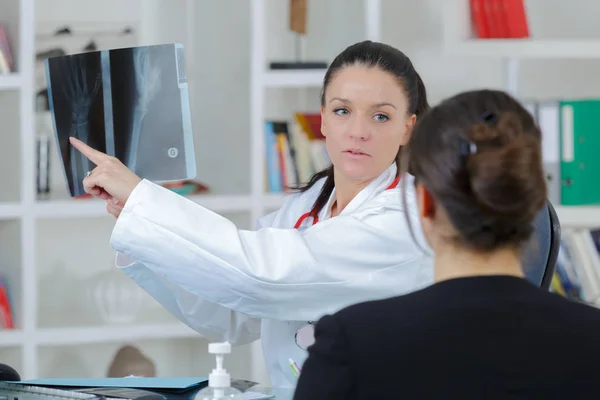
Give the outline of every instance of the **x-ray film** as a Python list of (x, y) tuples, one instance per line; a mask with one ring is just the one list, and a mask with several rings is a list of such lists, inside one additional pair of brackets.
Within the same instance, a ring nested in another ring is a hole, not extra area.
[(182, 44), (167, 44), (98, 51), (50, 58), (45, 61), (49, 105), (53, 120), (55, 136), (66, 182), (71, 196), (85, 195), (82, 184), (84, 176), (96, 166), (69, 144), (69, 136), (76, 137), (95, 149), (118, 158), (140, 177), (159, 183), (190, 179), (196, 176), (196, 168), (186, 72)]

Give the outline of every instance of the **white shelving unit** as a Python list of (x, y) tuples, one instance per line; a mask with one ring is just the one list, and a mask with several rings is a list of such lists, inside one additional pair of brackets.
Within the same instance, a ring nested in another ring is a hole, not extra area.
[[(0, 264), (8, 276), (17, 325), (14, 330), (0, 330), (0, 361), (16, 366), (25, 380), (42, 376), (44, 364), (53, 363), (47, 354), (54, 352), (65, 352), (74, 347), (96, 348), (94, 355), (108, 357), (105, 345), (117, 343), (133, 343), (154, 340), (166, 345), (180, 339), (201, 339), (198, 334), (174, 318), (159, 322), (143, 322), (126, 325), (91, 324), (73, 326), (69, 324), (48, 326), (44, 322), (45, 302), (52, 300), (42, 291), (48, 284), (40, 281), (40, 264), (48, 264), (39, 251), (57, 239), (52, 237), (53, 226), (78, 224), (73, 238), (79, 234), (86, 235), (93, 229), (85, 224), (110, 224), (111, 217), (105, 212), (105, 204), (101, 201), (64, 199), (38, 200), (36, 193), (35, 121), (34, 102), (36, 92), (34, 79), (35, 63), (36, 0), (4, 0), (0, 5), (0, 22), (4, 23), (10, 20), (9, 33), (18, 67), (18, 72), (0, 76), (0, 104), (11, 103), (15, 112), (4, 110), (3, 119), (12, 121), (7, 126), (15, 129), (3, 129), (3, 156), (9, 155), (19, 162), (20, 175), (12, 179), (0, 200)], [(251, 185), (249, 193), (234, 195), (211, 194), (187, 196), (193, 201), (223, 215), (249, 214), (251, 221), (255, 221), (269, 211), (283, 205), (284, 195), (265, 193), (263, 172), (265, 163), (263, 130), (265, 111), (265, 89), (270, 88), (304, 88), (321, 86), (325, 71), (267, 71), (266, 66), (266, 33), (267, 28), (265, 0), (251, 0), (251, 92), (251, 119), (250, 136)], [(364, 0), (366, 31), (365, 38), (379, 41), (380, 35), (381, 6), (379, 0)], [(240, 360), (248, 361), (244, 357), (262, 359), (262, 355), (240, 350)], [(191, 16), (195, 2), (187, 0), (185, 4), (187, 15)], [(188, 354), (192, 363), (200, 362)], [(63, 276), (52, 277), (59, 283)], [(187, 29), (187, 35), (193, 35), (193, 29)], [(74, 303), (80, 302), (80, 298), (72, 298)], [(190, 48), (186, 55), (191, 55), (194, 48)], [(194, 24), (191, 17), (185, 23)], [(261, 351), (257, 345), (251, 351)]]
[[(474, 38), (470, 14), (469, 0), (450, 0), (444, 1), (443, 20), (443, 50), (446, 55), (466, 57), (495, 59), (502, 60), (505, 64), (505, 90), (519, 98), (519, 70), (520, 62), (525, 59), (600, 59), (600, 39), (537, 39), (533, 38), (521, 39), (480, 39)], [(568, 228), (600, 227), (600, 206), (555, 206), (562, 226)]]
[[(9, 274), (11, 299), (16, 307), (15, 316), (17, 327), (11, 330), (0, 330), (0, 361), (15, 365), (25, 380), (40, 377), (44, 351), (84, 345), (100, 346), (110, 343), (135, 343), (148, 340), (201, 339), (200, 335), (174, 318), (162, 323), (139, 323), (127, 325), (96, 325), (48, 327), (40, 325), (39, 310), (40, 298), (39, 264), (43, 261), (38, 254), (39, 246), (44, 244), (46, 238), (39, 234), (40, 226), (53, 220), (60, 224), (78, 219), (89, 220), (111, 218), (106, 212), (104, 202), (92, 199), (80, 200), (67, 199), (37, 200), (35, 181), (35, 118), (34, 105), (35, 93), (34, 74), (35, 62), (36, 0), (4, 0), (0, 5), (1, 22), (7, 24), (18, 72), (0, 75), (0, 99), (5, 98), (8, 103), (18, 98), (14, 113), (3, 112), (3, 119), (13, 118), (14, 131), (3, 130), (3, 136), (18, 135), (13, 141), (18, 148), (8, 148), (2, 143), (3, 158), (7, 153), (19, 160), (21, 174), (15, 180), (18, 190), (14, 197), (0, 202), (0, 235), (10, 236), (11, 257), (0, 256), (3, 266), (11, 262)], [(283, 196), (275, 194), (264, 195), (262, 191), (255, 189), (251, 193), (238, 195), (205, 194), (186, 196), (191, 200), (221, 214), (252, 213), (253, 219), (261, 216), (265, 209), (275, 209), (283, 203)], [(296, 80), (293, 76), (274, 76), (275, 86)], [(193, 2), (187, 1), (186, 7), (193, 8)], [(4, 359), (6, 353), (13, 357), (9, 360)], [(56, 280), (60, 281), (62, 277), (57, 275)]]

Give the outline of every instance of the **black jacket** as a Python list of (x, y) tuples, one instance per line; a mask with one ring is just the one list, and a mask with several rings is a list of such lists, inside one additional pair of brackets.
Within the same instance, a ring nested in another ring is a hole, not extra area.
[(315, 326), (315, 344), (311, 346), (296, 388), (294, 400), (379, 399), (551, 399), (600, 398), (600, 309), (573, 302), (538, 288), (523, 279), (506, 276), (488, 276), (447, 280), (404, 296), (358, 304), (323, 318)]

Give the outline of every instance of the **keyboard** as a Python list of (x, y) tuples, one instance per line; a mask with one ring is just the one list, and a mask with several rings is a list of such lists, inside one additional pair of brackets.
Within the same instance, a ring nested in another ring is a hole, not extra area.
[(37, 386), (19, 384), (8, 382), (0, 382), (0, 400), (49, 400), (50, 398), (59, 399), (84, 400), (96, 399), (100, 398), (97, 395), (67, 390)]

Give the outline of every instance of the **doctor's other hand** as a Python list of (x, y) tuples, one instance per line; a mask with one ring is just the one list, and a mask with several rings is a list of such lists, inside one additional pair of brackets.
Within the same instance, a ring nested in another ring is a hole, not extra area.
[(123, 203), (122, 203), (117, 200), (113, 198), (113, 199), (106, 200), (106, 208), (107, 212), (116, 218), (117, 218), (121, 215), (120, 214), (123, 209)]
[(96, 166), (83, 181), (83, 185), (85, 192), (104, 199), (108, 201), (116, 201), (122, 205), (124, 205), (134, 189), (142, 179), (140, 178), (115, 157), (106, 154), (94, 149), (76, 138), (70, 137), (70, 143)]

